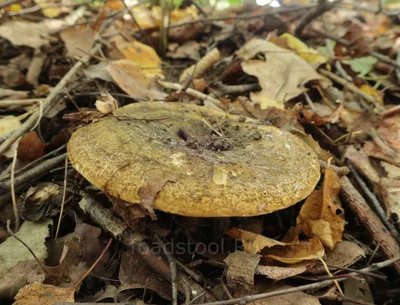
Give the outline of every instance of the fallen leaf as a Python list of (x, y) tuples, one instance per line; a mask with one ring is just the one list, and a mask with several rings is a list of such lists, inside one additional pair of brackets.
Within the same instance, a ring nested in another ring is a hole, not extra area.
[(40, 48), (40, 47), (49, 43), (48, 36), (49, 29), (46, 23), (42, 22), (38, 23), (34, 22), (22, 21), (7, 21), (0, 26), (0, 36), (10, 41), (13, 45), (18, 46), (24, 45), (36, 49)]
[[(323, 79), (305, 60), (293, 52), (281, 48), (272, 43), (265, 40), (253, 38), (244, 45), (241, 49), (237, 51), (238, 56), (243, 59), (242, 65), (243, 71), (258, 78), (262, 90), (256, 93), (251, 92), (250, 97), (253, 102), (260, 103), (267, 101), (269, 105), (271, 100), (277, 102), (281, 109), (285, 101), (287, 101), (308, 90), (303, 87), (309, 81), (314, 80)], [(258, 54), (263, 54), (266, 60), (260, 60), (252, 59)]]
[(310, 63), (312, 67), (316, 68), (327, 61), (327, 58), (314, 49), (309, 47), (303, 42), (294, 36), (288, 33), (285, 33), (279, 36), (281, 37), (279, 38), (283, 38), (287, 40), (287, 43), (290, 48), (296, 51), (297, 54), (309, 63)]
[(325, 177), (322, 190), (314, 190), (307, 198), (301, 209), (296, 221), (296, 226), (293, 231), (298, 233), (302, 232), (309, 237), (317, 237), (322, 243), (322, 244), (330, 249), (333, 249), (337, 243), (341, 241), (345, 223), (344, 216), (344, 211), (341, 206), (338, 196), (340, 189), (339, 179), (336, 173), (331, 168), (327, 168), (325, 172)]
[(109, 92), (105, 92), (105, 93), (101, 95), (101, 100), (97, 100), (95, 104), (97, 111), (98, 109), (101, 113), (106, 114), (113, 113), (119, 106), (117, 101)]
[(379, 182), (378, 187), (380, 191), (383, 201), (385, 205), (388, 217), (392, 218), (396, 222), (400, 222), (400, 180), (392, 179), (383, 177)]
[(102, 61), (97, 64), (93, 65), (91, 65), (83, 71), (86, 76), (93, 79), (97, 78), (105, 81), (110, 82), (113, 80), (110, 74), (107, 70), (108, 63), (106, 61)]
[(251, 254), (241, 251), (235, 251), (227, 256), (224, 261), (227, 264), (226, 275), (227, 284), (231, 286), (239, 285), (249, 291), (254, 285), (254, 276), (256, 268), (261, 258), (257, 255)]
[[(49, 236), (49, 226), (53, 223), (52, 219), (47, 219), (40, 222), (34, 222), (26, 221), (21, 225), (20, 229), (16, 234), (20, 239), (24, 241), (35, 254), (38, 259), (42, 262), (47, 256), (47, 250), (45, 242), (47, 237)], [(8, 237), (0, 246), (0, 261), (2, 262), (0, 265), (0, 277), (4, 278), (9, 271), (21, 261), (31, 260), (33, 259), (32, 255), (22, 243), (13, 237)]]
[[(371, 51), (371, 44), (366, 38), (365, 32), (361, 26), (354, 23), (352, 23), (347, 27), (347, 31), (342, 38), (350, 43), (350, 46), (345, 46), (338, 42), (335, 47), (335, 55), (340, 56), (349, 55), (353, 58), (363, 57), (369, 55)], [(345, 48), (345, 52), (341, 51)]]
[(170, 284), (155, 274), (153, 270), (152, 270), (141, 260), (140, 256), (131, 253), (123, 252), (121, 262), (119, 273), (119, 279), (121, 283), (121, 287), (118, 288), (120, 292), (127, 289), (148, 289), (155, 292), (163, 298), (167, 300), (171, 300), (171, 291)]
[(353, 146), (355, 145), (352, 145), (348, 146), (344, 155), (345, 158), (351, 161), (352, 164), (364, 175), (373, 183), (378, 183), (380, 178), (377, 171), (375, 169), (370, 162), (368, 155), (362, 150), (358, 150)]
[(161, 60), (153, 48), (137, 41), (127, 41), (119, 35), (113, 38), (112, 42), (118, 50), (122, 53), (126, 60), (129, 60), (140, 66), (142, 72), (146, 77), (151, 78), (159, 74), (162, 74), (161, 65)]
[(396, 179), (400, 180), (400, 167), (394, 165), (383, 161), (380, 162), (380, 163), (384, 169), (387, 175), (387, 178)]
[(372, 96), (382, 105), (384, 104), (383, 99), (383, 94), (373, 87), (369, 85), (365, 84), (363, 84), (359, 89)]
[(332, 109), (325, 105), (318, 103), (314, 103), (315, 111), (308, 108), (302, 107), (301, 112), (302, 116), (299, 121), (303, 123), (314, 124), (318, 126), (322, 126), (331, 123), (337, 123), (344, 108), (343, 104), (340, 104), (336, 109)]
[(167, 95), (160, 91), (159, 91), (155, 84), (153, 83), (144, 75), (140, 66), (132, 61), (128, 60), (120, 60), (118, 61), (110, 62), (107, 68), (107, 70), (111, 75), (114, 81), (118, 86), (132, 97), (147, 100), (162, 99)]
[(355, 72), (357, 72), (359, 77), (361, 77), (365, 76), (370, 72), (371, 72), (377, 60), (376, 58), (371, 56), (356, 58), (346, 61), (346, 63), (350, 65), (351, 69)]
[(285, 246), (286, 244), (270, 238), (251, 232), (236, 228), (232, 228), (232, 229), (226, 232), (226, 234), (236, 239), (241, 239), (243, 244), (244, 249), (247, 253), (254, 254), (261, 252), (264, 248), (268, 247), (269, 248), (275, 246)]
[(291, 240), (291, 242), (285, 243), (257, 234), (237, 228), (234, 228), (224, 233), (234, 238), (242, 240), (243, 246), (245, 251), (251, 254), (260, 253), (267, 258), (271, 258), (277, 261), (289, 264), (297, 263), (306, 260), (311, 260), (319, 258), (324, 255), (324, 249), (320, 241), (316, 238), (312, 238), (307, 241)]
[(390, 147), (400, 152), (400, 109), (397, 105), (397, 110), (395, 110), (389, 114), (384, 116), (383, 120), (378, 120), (378, 132), (381, 137), (387, 142)]
[(64, 42), (66, 46), (67, 50), (67, 56), (71, 58), (80, 57), (86, 55), (91, 49), (94, 42), (95, 37), (95, 33), (90, 26), (84, 26), (86, 27), (78, 26), (70, 27), (60, 32), (60, 37)]
[(181, 45), (177, 44), (177, 47), (170, 50), (167, 54), (168, 57), (176, 59), (189, 59), (197, 61), (201, 58), (200, 53), (200, 45), (197, 41), (191, 40), (193, 41), (188, 41)]
[(74, 302), (74, 298), (75, 288), (63, 288), (50, 285), (47, 285), (36, 282), (25, 286), (18, 292), (18, 293), (15, 297), (15, 301), (12, 305), (53, 305), (59, 302)]
[(0, 119), (0, 136), (4, 136), (21, 127), (22, 125), (20, 121), (17, 117), (13, 116), (6, 116)]
[(22, 160), (23, 161), (33, 161), (37, 159), (38, 159), (44, 155), (44, 151), (46, 146), (41, 140), (36, 132), (37, 131), (31, 131), (25, 135), (19, 143), (17, 153), (18, 159)]
[[(369, 286), (369, 281), (365, 280), (361, 280), (361, 282), (359, 279), (349, 278), (348, 280), (344, 281), (343, 286), (346, 297), (353, 299), (351, 300), (356, 300), (365, 304), (374, 304), (375, 302), (372, 292)], [(350, 305), (354, 304), (353, 302), (349, 302), (345, 301), (342, 305)]]
[(308, 270), (307, 266), (311, 263), (309, 261), (305, 261), (287, 266), (262, 265), (258, 265), (256, 269), (256, 274), (258, 275), (262, 275), (266, 277), (275, 281), (279, 281), (288, 278), (301, 274), (307, 271)]

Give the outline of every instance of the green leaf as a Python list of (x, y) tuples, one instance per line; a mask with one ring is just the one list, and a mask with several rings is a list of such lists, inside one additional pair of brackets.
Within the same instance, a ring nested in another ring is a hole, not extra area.
[(183, 1), (184, 0), (172, 0), (175, 7), (178, 8), (180, 7)]
[(228, 1), (230, 5), (230, 6), (234, 6), (239, 5), (242, 3), (242, 0), (228, 0)]
[(351, 67), (353, 71), (358, 72), (360, 77), (364, 76), (370, 72), (373, 68), (374, 65), (377, 61), (377, 59), (371, 56), (366, 56), (368, 57), (355, 58), (351, 60), (347, 61), (347, 62)]

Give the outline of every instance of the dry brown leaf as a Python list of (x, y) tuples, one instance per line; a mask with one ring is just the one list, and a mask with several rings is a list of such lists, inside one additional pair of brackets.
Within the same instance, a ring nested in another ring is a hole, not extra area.
[(400, 152), (400, 107), (399, 110), (394, 112), (387, 116), (385, 116), (383, 120), (379, 121), (379, 125), (378, 130), (379, 135), (387, 142), (390, 147)]
[(153, 48), (137, 41), (133, 41), (131, 42), (127, 41), (119, 35), (113, 38), (112, 41), (118, 51), (121, 52), (125, 59), (132, 61), (141, 67), (143, 73), (146, 77), (151, 78), (159, 74), (162, 74), (161, 65), (161, 60), (158, 55)]
[(330, 249), (333, 249), (337, 243), (341, 241), (345, 223), (344, 216), (344, 211), (341, 206), (338, 196), (340, 189), (339, 179), (336, 173), (331, 168), (327, 168), (322, 190), (316, 190), (309, 195), (301, 209), (296, 221), (297, 223), (294, 232), (298, 233), (302, 232), (309, 237), (317, 237), (324, 245)]
[(378, 183), (380, 178), (377, 172), (370, 162), (368, 156), (365, 152), (361, 150), (359, 151), (352, 145), (350, 145), (346, 150), (345, 154), (345, 158), (349, 159), (354, 166), (373, 183)]
[(105, 81), (110, 82), (113, 80), (110, 74), (107, 70), (107, 65), (109, 64), (105, 61), (102, 61), (97, 64), (93, 65), (91, 65), (83, 71), (86, 76), (93, 79), (96, 78), (101, 79)]
[(42, 142), (38, 135), (35, 131), (32, 131), (27, 134), (22, 139), (19, 143), (18, 148), (17, 154), (18, 158), (19, 159), (23, 161), (33, 161), (43, 156), (46, 145)]
[(199, 51), (200, 51), (200, 44), (196, 41), (192, 40), (194, 41), (188, 41), (181, 45), (177, 44), (176, 43), (177, 47), (170, 49), (170, 52), (167, 53), (167, 56), (171, 58), (178, 59), (189, 59), (197, 61), (201, 58)]
[(378, 186), (387, 211), (388, 216), (392, 218), (398, 223), (400, 219), (400, 180), (393, 179), (387, 178), (382, 178), (379, 182)]
[[(242, 65), (243, 71), (258, 78), (262, 91), (255, 93), (252, 92), (250, 96), (252, 101), (263, 105), (274, 106), (278, 108), (283, 108), (285, 102), (308, 90), (303, 87), (309, 81), (314, 80), (323, 79), (306, 61), (293, 52), (281, 48), (272, 43), (262, 39), (252, 39), (245, 44), (237, 53), (239, 57), (243, 59)], [(250, 60), (260, 53), (265, 56), (265, 60)]]
[(91, 27), (87, 26), (81, 27), (83, 26), (78, 26), (74, 27), (70, 27), (62, 31), (60, 34), (61, 39), (63, 40), (66, 46), (67, 50), (67, 56), (73, 58), (78, 56), (82, 56), (88, 53), (92, 47), (95, 37), (95, 32)]
[(35, 49), (40, 48), (40, 47), (49, 43), (48, 36), (49, 29), (47, 25), (43, 22), (38, 23), (25, 21), (10, 21), (3, 23), (0, 27), (0, 36), (8, 40), (15, 46), (22, 46), (20, 45), (28, 46)]
[(292, 264), (289, 266), (285, 266), (263, 265), (258, 265), (256, 269), (256, 274), (259, 275), (263, 275), (270, 279), (275, 280), (273, 281), (278, 281), (298, 275), (303, 273), (307, 271), (308, 270), (307, 266), (311, 263), (308, 261), (304, 261), (306, 262), (295, 263), (297, 264)]
[(232, 229), (226, 232), (226, 234), (236, 239), (241, 239), (243, 244), (244, 250), (251, 254), (255, 254), (261, 252), (264, 248), (268, 247), (269, 248), (275, 246), (285, 246), (286, 244), (270, 238), (251, 232), (236, 228), (232, 228)]
[(125, 252), (122, 255), (119, 273), (119, 279), (121, 282), (121, 286), (118, 291), (122, 291), (128, 289), (149, 289), (155, 292), (162, 297), (167, 300), (171, 300), (171, 291), (170, 284), (161, 278), (143, 262), (140, 256)]
[(240, 229), (234, 228), (226, 232), (226, 234), (236, 239), (241, 239), (243, 244), (244, 250), (249, 253), (254, 254), (261, 252), (267, 257), (284, 263), (291, 264), (297, 263), (306, 260), (311, 260), (319, 258), (324, 255), (324, 249), (320, 241), (316, 238), (311, 238), (310, 240), (303, 242), (296, 239), (289, 243), (280, 242), (264, 236)]
[(119, 106), (117, 101), (109, 92), (105, 92), (105, 93), (101, 95), (101, 100), (97, 100), (95, 104), (96, 107), (101, 113), (106, 114), (113, 113)]
[(162, 99), (167, 95), (160, 91), (159, 91), (154, 83), (153, 83), (144, 75), (140, 66), (132, 61), (128, 60), (120, 60), (118, 61), (110, 62), (107, 68), (108, 71), (111, 75), (115, 83), (123, 90), (131, 96), (135, 98), (147, 100)]
[(387, 178), (395, 179), (399, 179), (400, 181), (400, 167), (396, 166), (386, 162), (382, 161), (380, 163), (384, 169), (387, 175)]
[(243, 287), (249, 291), (254, 285), (254, 276), (256, 268), (261, 258), (257, 255), (251, 254), (241, 251), (237, 251), (230, 254), (226, 257), (224, 261), (227, 265), (226, 276), (227, 283), (230, 285), (238, 285)]
[(35, 282), (30, 285), (26, 285), (19, 291), (15, 297), (15, 301), (12, 305), (53, 305), (58, 302), (74, 302), (74, 298), (75, 288), (62, 288), (50, 285), (47, 285)]

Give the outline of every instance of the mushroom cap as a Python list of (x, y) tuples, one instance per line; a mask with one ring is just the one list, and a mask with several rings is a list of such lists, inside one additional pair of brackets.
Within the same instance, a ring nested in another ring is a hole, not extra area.
[(146, 207), (185, 216), (210, 217), (251, 216), (270, 213), (293, 205), (306, 197), (312, 192), (320, 177), (319, 161), (314, 151), (298, 137), (290, 133), (271, 126), (263, 125), (258, 121), (224, 113), (199, 106), (179, 103), (142, 102), (119, 108), (113, 115), (80, 128), (74, 132), (68, 144), (68, 153), (72, 166), (90, 182), (108, 194), (134, 204), (139, 203)]

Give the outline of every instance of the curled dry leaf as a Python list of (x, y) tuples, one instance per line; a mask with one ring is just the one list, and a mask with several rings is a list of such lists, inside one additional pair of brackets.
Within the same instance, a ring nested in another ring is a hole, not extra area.
[(237, 251), (230, 254), (226, 257), (224, 261), (227, 265), (226, 274), (226, 278), (228, 285), (232, 286), (234, 285), (238, 285), (245, 288), (246, 290), (250, 290), (254, 285), (254, 276), (256, 268), (261, 258), (257, 255), (251, 254), (241, 251)]
[(17, 153), (18, 159), (22, 160), (23, 161), (33, 161), (43, 156), (46, 145), (43, 143), (36, 132), (37, 131), (31, 131), (23, 137), (23, 138), (19, 143)]
[[(258, 78), (262, 90), (256, 93), (252, 92), (250, 96), (251, 100), (262, 105), (274, 106), (283, 109), (284, 107), (284, 102), (289, 100), (308, 90), (303, 87), (309, 81), (323, 79), (305, 60), (293, 52), (279, 47), (269, 41), (254, 38), (247, 42), (237, 53), (239, 57), (243, 59), (242, 65), (243, 71)], [(257, 54), (263, 54), (265, 60), (252, 59), (256, 58)]]
[(162, 74), (161, 65), (161, 60), (158, 55), (153, 48), (137, 41), (127, 41), (119, 35), (113, 38), (112, 42), (117, 50), (121, 53), (126, 60), (129, 60), (140, 66), (142, 72), (146, 77), (151, 78), (159, 74)]
[(331, 123), (337, 123), (344, 108), (343, 104), (340, 104), (337, 108), (332, 110), (331, 108), (325, 105), (318, 103), (313, 104), (315, 108), (315, 112), (312, 110), (304, 107), (300, 110), (302, 115), (300, 122), (305, 123), (309, 123), (314, 124), (318, 126), (322, 126)]
[(308, 269), (307, 265), (311, 265), (309, 261), (303, 261), (305, 262), (301, 262), (294, 264), (289, 265), (291, 266), (285, 266), (263, 265), (258, 265), (256, 269), (256, 274), (266, 276), (266, 277), (275, 281), (279, 281), (288, 278), (301, 274), (307, 271)]
[(315, 237), (305, 241), (294, 240), (294, 241), (288, 243), (280, 242), (264, 236), (240, 229), (234, 228), (226, 232), (226, 234), (236, 239), (241, 239), (246, 252), (253, 254), (261, 252), (266, 258), (270, 258), (277, 261), (288, 264), (293, 264), (307, 260), (314, 260), (323, 257), (324, 253), (324, 249), (320, 241)]
[(110, 62), (107, 68), (107, 70), (111, 75), (115, 83), (123, 90), (127, 93), (134, 98), (149, 100), (160, 99), (164, 98), (166, 95), (158, 89), (156, 84), (144, 76), (141, 66), (130, 60), (120, 60), (118, 61)]
[(53, 305), (58, 302), (74, 302), (74, 298), (75, 288), (63, 288), (50, 285), (43, 284), (36, 282), (32, 283), (32, 284), (24, 286), (18, 293), (15, 297), (15, 301), (12, 305)]
[(97, 100), (95, 104), (96, 107), (101, 113), (106, 114), (113, 113), (119, 106), (117, 100), (108, 92), (103, 93), (105, 94), (101, 94), (101, 100)]
[[(341, 241), (345, 223), (344, 216), (344, 211), (341, 206), (338, 196), (340, 189), (339, 179), (336, 173), (331, 168), (327, 168), (322, 190), (316, 190), (309, 195), (301, 209), (297, 219), (296, 227), (294, 228), (295, 236), (301, 232), (310, 237), (317, 237), (322, 243), (322, 244), (330, 249), (333, 249), (337, 243)], [(285, 237), (290, 240), (291, 240), (289, 236)]]

